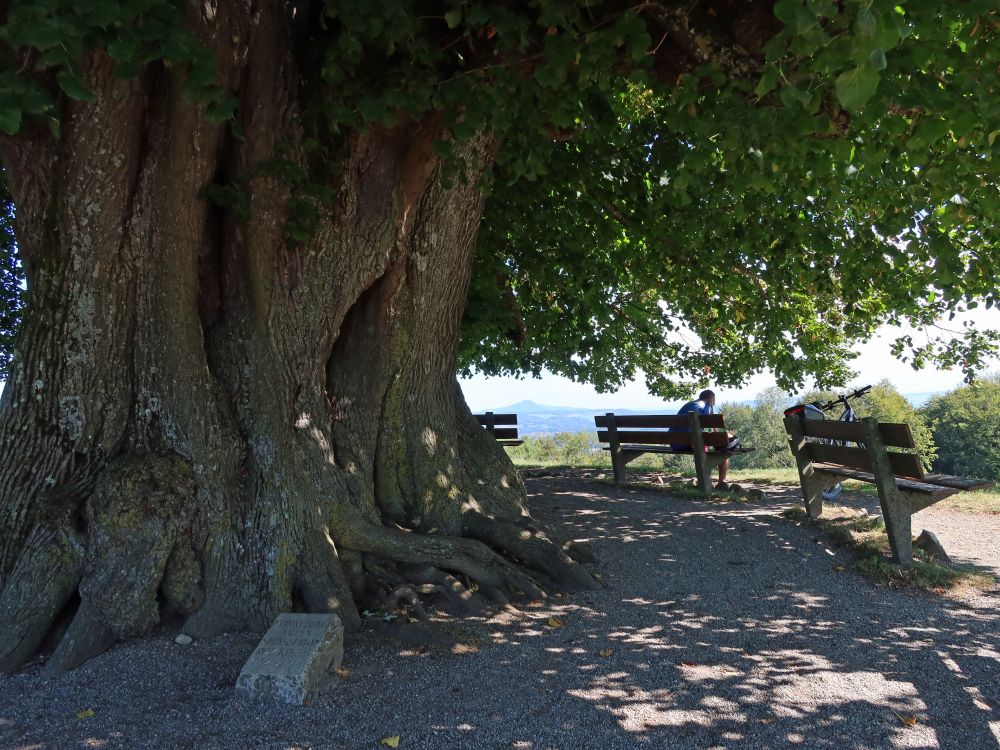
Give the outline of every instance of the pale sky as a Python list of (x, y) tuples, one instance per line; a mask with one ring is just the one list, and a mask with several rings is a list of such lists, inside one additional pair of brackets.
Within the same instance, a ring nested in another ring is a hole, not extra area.
[[(530, 378), (519, 380), (513, 377), (491, 378), (477, 376), (459, 381), (469, 405), (474, 413), (507, 406), (523, 400), (549, 405), (608, 409), (649, 409), (666, 408), (677, 401), (668, 402), (651, 395), (641, 380), (629, 384), (615, 393), (599, 393), (591, 386), (574, 382), (561, 376), (547, 374), (538, 379)], [(890, 343), (903, 329), (886, 327), (879, 336), (855, 348), (861, 355), (850, 364), (859, 374), (851, 383), (859, 386), (877, 382), (887, 378), (903, 393), (948, 391), (962, 384), (961, 370), (925, 369), (918, 371), (892, 357), (889, 350)], [(754, 398), (762, 389), (776, 384), (772, 374), (763, 373), (756, 376), (743, 388), (715, 387), (720, 402), (748, 400)], [(962, 320), (968, 319), (985, 328), (1000, 328), (1000, 311), (978, 311), (957, 318), (948, 326), (957, 329)], [(991, 363), (991, 369), (1000, 367), (998, 361)]]

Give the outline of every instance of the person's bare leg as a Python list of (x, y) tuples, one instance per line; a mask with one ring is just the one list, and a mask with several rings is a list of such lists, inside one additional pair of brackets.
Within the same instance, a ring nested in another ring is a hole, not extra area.
[(719, 478), (719, 483), (725, 482), (727, 474), (729, 462), (729, 457), (727, 456), (719, 466), (718, 474)]

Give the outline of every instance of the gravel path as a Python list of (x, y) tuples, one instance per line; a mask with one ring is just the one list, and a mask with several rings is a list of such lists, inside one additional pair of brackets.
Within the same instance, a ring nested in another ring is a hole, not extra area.
[[(960, 601), (875, 587), (852, 573), (835, 570), (847, 558), (816, 541), (812, 531), (777, 516), (788, 496), (754, 504), (693, 501), (655, 490), (620, 489), (585, 479), (529, 478), (532, 513), (546, 521), (562, 521), (597, 548), (604, 589), (513, 607), (491, 617), (399, 626), (349, 636), (342, 677), (318, 703), (304, 708), (250, 703), (233, 697), (234, 679), (257, 639), (246, 635), (223, 636), (181, 648), (165, 636), (121, 645), (70, 674), (47, 682), (39, 678), (37, 665), (0, 680), (0, 748), (378, 748), (380, 738), (400, 735), (399, 748), (513, 748), (519, 750), (599, 748), (997, 748), (1000, 738), (1000, 590)], [(961, 535), (961, 523), (946, 533), (935, 514), (935, 527), (948, 549)], [(549, 617), (562, 619), (563, 627), (548, 627)], [(901, 716), (919, 720), (908, 727)]]

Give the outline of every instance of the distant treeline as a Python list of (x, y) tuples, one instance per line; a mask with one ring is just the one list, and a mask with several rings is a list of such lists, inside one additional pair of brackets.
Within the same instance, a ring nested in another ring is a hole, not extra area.
[[(884, 422), (904, 422), (910, 425), (915, 441), (928, 469), (939, 472), (1000, 481), (1000, 377), (994, 375), (932, 399), (922, 408), (913, 407), (887, 379), (876, 385), (854, 405), (859, 417), (873, 416)], [(738, 435), (744, 445), (756, 448), (752, 453), (733, 455), (732, 468), (753, 469), (794, 467), (782, 422), (782, 412), (793, 401), (777, 388), (769, 388), (759, 394), (752, 405), (722, 404), (721, 409), (732, 432)], [(522, 446), (510, 449), (511, 457), (517, 464), (610, 467), (607, 451), (602, 451), (594, 432), (564, 432), (549, 436), (527, 436)], [(631, 464), (637, 467), (673, 470), (689, 468), (690, 459), (683, 456), (647, 454)], [(826, 400), (835, 397), (835, 393), (817, 391), (805, 394), (801, 401)], [(840, 416), (835, 411), (830, 418)]]

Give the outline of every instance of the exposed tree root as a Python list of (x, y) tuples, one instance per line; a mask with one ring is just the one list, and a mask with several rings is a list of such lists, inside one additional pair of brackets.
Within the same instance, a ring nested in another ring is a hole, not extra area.
[(463, 573), (483, 585), (513, 593), (521, 593), (531, 598), (542, 598), (544, 593), (530, 577), (478, 540), (412, 533), (375, 525), (356, 517), (342, 529), (337, 530), (343, 544), (386, 559), (404, 563), (432, 565), (439, 568)]
[(589, 563), (593, 564), (599, 562), (599, 557), (585, 542), (567, 541), (561, 545), (564, 552), (575, 561), (579, 563)]
[(310, 535), (303, 555), (304, 563), (296, 573), (296, 583), (308, 611), (319, 613), (335, 613), (340, 616), (345, 628), (351, 632), (360, 628), (361, 620), (336, 547), (325, 527)]
[(195, 483), (189, 464), (177, 457), (126, 456), (110, 464), (98, 479), (86, 508), (86, 549), (76, 533), (65, 530), (36, 531), (21, 556), (0, 601), (0, 621), (8, 625), (0, 639), (1, 669), (14, 669), (32, 655), (78, 586), (81, 604), (46, 668), (51, 673), (70, 669), (105, 650), (118, 639), (143, 635), (159, 622), (160, 605), (157, 594), (180, 531), (190, 515)]
[(32, 658), (48, 633), (51, 626), (75, 592), (83, 572), (83, 546), (77, 534), (68, 530), (37, 526), (30, 536), (0, 596), (0, 672), (9, 672), (18, 668)]
[(487, 606), (482, 598), (455, 577), (435, 567), (429, 566), (409, 570), (409, 575), (414, 582), (431, 589), (420, 588), (421, 593), (440, 593), (455, 611), (479, 615)]
[(463, 518), (463, 526), (465, 533), (472, 537), (504, 551), (523, 562), (530, 567), (552, 578), (560, 584), (582, 589), (595, 588), (596, 583), (591, 575), (537, 528), (469, 512)]
[(425, 620), (429, 617), (421, 603), (417, 592), (411, 586), (405, 585), (401, 585), (389, 592), (385, 599), (384, 605), (386, 609), (392, 610), (397, 608), (401, 602), (405, 602), (410, 608), (414, 616), (421, 620)]
[(107, 650), (119, 639), (119, 635), (108, 625), (103, 613), (96, 611), (92, 603), (83, 601), (69, 628), (60, 642), (56, 650), (45, 665), (45, 674), (50, 676), (70, 670)]

